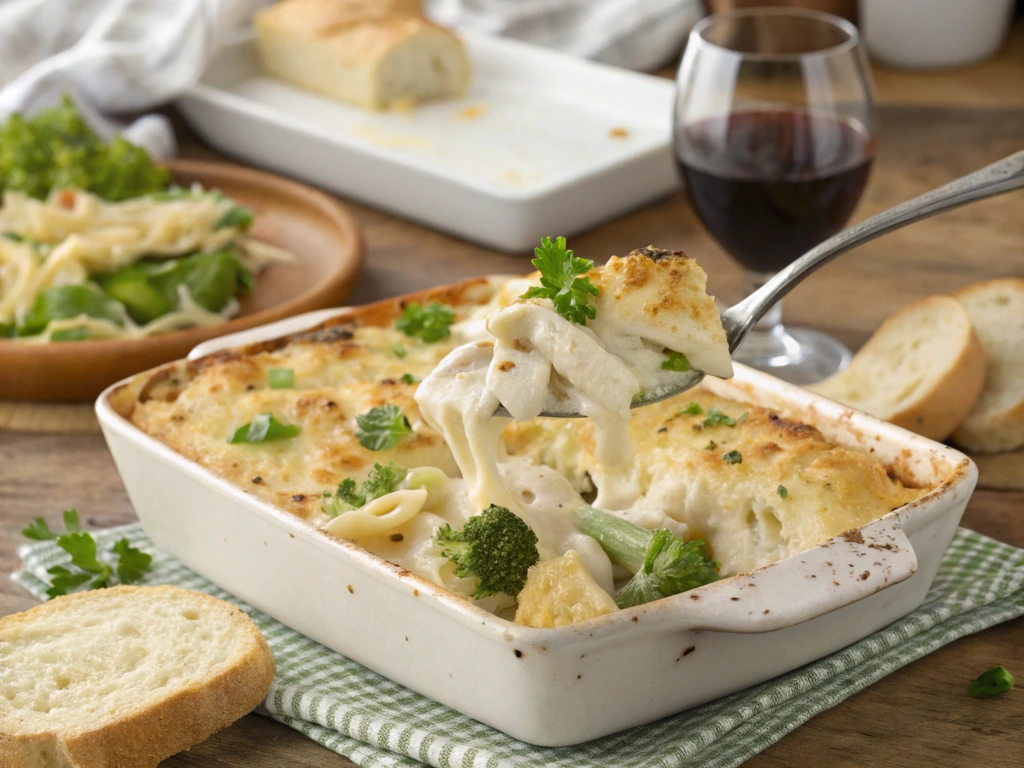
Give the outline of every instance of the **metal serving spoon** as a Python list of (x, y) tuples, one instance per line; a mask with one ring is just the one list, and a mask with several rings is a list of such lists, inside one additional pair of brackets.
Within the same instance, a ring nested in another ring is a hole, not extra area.
[[(756, 291), (720, 314), (730, 353), (735, 351), (760, 318), (806, 276), (839, 255), (877, 237), (904, 226), (950, 209), (1024, 187), (1024, 151), (1020, 151), (988, 166), (874, 216), (829, 238), (786, 267)], [(668, 387), (644, 393), (634, 400), (631, 407), (641, 407), (672, 397), (697, 385), (706, 375), (698, 369), (679, 373)], [(556, 410), (549, 400), (547, 409), (539, 415), (549, 417), (581, 417), (579, 413), (569, 410)], [(504, 407), (499, 407), (495, 415), (510, 416)]]

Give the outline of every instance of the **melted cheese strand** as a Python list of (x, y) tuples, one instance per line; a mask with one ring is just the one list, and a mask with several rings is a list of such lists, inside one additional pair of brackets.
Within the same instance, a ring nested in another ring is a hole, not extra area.
[(501, 432), (509, 420), (493, 417), (500, 400), (486, 388), (486, 376), (493, 354), (493, 345), (488, 342), (476, 342), (461, 346), (449, 353), (417, 389), (415, 399), (426, 422), (444, 438), (468, 487), (470, 501), (478, 511), (493, 503), (520, 514), (521, 508), (505, 487), (498, 470), (498, 450)]

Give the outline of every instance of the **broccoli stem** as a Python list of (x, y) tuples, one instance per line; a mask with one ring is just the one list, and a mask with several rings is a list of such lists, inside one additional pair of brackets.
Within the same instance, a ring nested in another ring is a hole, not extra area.
[(640, 571), (643, 566), (653, 537), (653, 533), (630, 522), (592, 507), (587, 507), (578, 513), (576, 527), (582, 532), (597, 540), (605, 551), (614, 562), (625, 567), (632, 573)]
[(621, 608), (629, 608), (693, 589), (716, 580), (720, 565), (708, 557), (702, 540), (687, 541), (666, 529), (650, 531), (613, 515), (588, 507), (577, 514), (576, 527), (599, 542), (604, 550), (614, 562), (625, 567), (634, 574), (631, 580), (619, 590), (615, 603)]

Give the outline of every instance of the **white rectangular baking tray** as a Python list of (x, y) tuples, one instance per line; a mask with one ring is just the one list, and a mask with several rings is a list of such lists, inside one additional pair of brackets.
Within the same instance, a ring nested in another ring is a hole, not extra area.
[(462, 34), (475, 72), (470, 91), (464, 98), (426, 104), (409, 113), (371, 112), (307, 91), (262, 73), (251, 38), (245, 38), (222, 51), (211, 64), (201, 82), (178, 99), (179, 108), (201, 136), (221, 151), (413, 220), (502, 251), (530, 251), (543, 236), (572, 235), (668, 193), (678, 185), (670, 148), (673, 82), (614, 68), (522, 43), (467, 32)]
[[(541, 745), (571, 745), (666, 716), (787, 672), (854, 642), (914, 610), (922, 602), (974, 488), (978, 474), (973, 463), (958, 452), (739, 365), (734, 380), (705, 380), (710, 391), (775, 409), (818, 427), (831, 440), (866, 451), (921, 483), (936, 486), (928, 495), (863, 527), (773, 565), (670, 598), (570, 627), (543, 630), (518, 626), (480, 610), (452, 594), (349, 543), (318, 530), (221, 479), (140, 431), (114, 409), (110, 398), (125, 382), (112, 386), (96, 401), (100, 424), (138, 516), (155, 545), (175, 555), (196, 572), (313, 639), (406, 686), (522, 740)], [(320, 312), (245, 333), (250, 341), (275, 338), (324, 319)]]

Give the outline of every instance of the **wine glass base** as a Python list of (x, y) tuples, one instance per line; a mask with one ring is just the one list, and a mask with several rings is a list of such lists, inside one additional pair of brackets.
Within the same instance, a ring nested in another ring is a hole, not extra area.
[(791, 383), (800, 385), (811, 384), (832, 376), (846, 368), (852, 357), (850, 350), (840, 342), (827, 334), (813, 329), (778, 325), (770, 331), (752, 331), (733, 355), (733, 360), (753, 367)]

